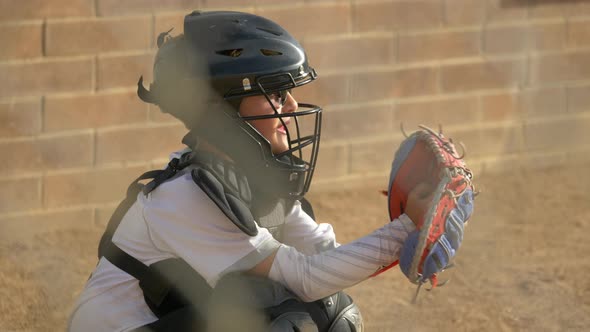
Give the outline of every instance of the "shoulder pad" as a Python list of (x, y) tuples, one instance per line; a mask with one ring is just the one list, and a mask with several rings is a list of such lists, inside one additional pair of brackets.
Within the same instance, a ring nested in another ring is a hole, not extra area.
[(197, 168), (191, 171), (192, 179), (215, 203), (228, 218), (241, 230), (245, 233), (251, 236), (257, 235), (258, 231), (252, 214), (248, 205), (241, 198), (239, 192), (226, 192), (223, 184), (216, 176), (209, 171), (203, 168)]

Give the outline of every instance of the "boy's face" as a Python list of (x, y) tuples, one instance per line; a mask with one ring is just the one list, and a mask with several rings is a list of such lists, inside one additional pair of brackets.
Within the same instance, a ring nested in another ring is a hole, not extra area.
[[(256, 130), (270, 142), (273, 154), (278, 154), (289, 149), (289, 145), (287, 136), (286, 129), (278, 118), (268, 118), (270, 119), (252, 120), (248, 121)], [(239, 114), (243, 117), (265, 115), (275, 114), (273, 109), (266, 98), (262, 95), (257, 95), (243, 98), (239, 108)], [(274, 106), (279, 114), (291, 113), (297, 111), (298, 105), (296, 101), (289, 92), (284, 92), (284, 102), (281, 104), (281, 97), (279, 93), (274, 93), (269, 96)], [(288, 127), (292, 117), (284, 117), (283, 120)]]

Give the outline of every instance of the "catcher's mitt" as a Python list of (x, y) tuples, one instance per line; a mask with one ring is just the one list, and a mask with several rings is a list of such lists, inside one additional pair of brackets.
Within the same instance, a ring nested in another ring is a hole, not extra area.
[[(472, 182), (472, 173), (466, 166), (451, 140), (444, 137), (441, 132), (437, 133), (425, 126), (420, 126), (421, 130), (416, 131), (403, 141), (395, 155), (390, 176), (388, 192), (388, 201), (390, 220), (394, 220), (405, 211), (410, 191), (418, 185), (425, 182), (433, 185), (434, 191), (432, 198), (422, 219), (416, 220), (417, 229), (408, 236), (402, 249), (399, 264), (402, 271), (412, 283), (421, 285), (427, 281), (431, 282), (433, 288), (437, 286), (437, 274), (449, 267), (463, 239), (464, 226), (470, 217), (473, 209), (474, 189)], [(390, 267), (399, 263), (395, 261)]]

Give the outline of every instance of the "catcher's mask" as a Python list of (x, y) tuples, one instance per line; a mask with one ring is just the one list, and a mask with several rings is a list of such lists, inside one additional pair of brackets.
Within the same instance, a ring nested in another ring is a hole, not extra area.
[[(277, 94), (284, 100), (287, 92), (315, 80), (317, 76), (315, 70), (308, 65), (307, 58), (302, 46), (284, 29), (272, 21), (252, 14), (225, 11), (207, 12), (195, 11), (184, 18), (184, 35), (170, 37), (167, 32), (160, 34), (158, 41), (159, 50), (154, 63), (154, 80), (149, 91), (144, 88), (141, 77), (138, 86), (138, 95), (143, 101), (159, 105), (162, 110), (181, 119), (194, 134), (219, 148), (244, 168), (254, 183), (263, 183), (267, 190), (282, 197), (299, 199), (308, 191), (317, 159), (321, 128), (321, 108), (315, 105), (299, 103), (297, 112), (280, 113), (271, 99)], [(262, 120), (276, 117), (285, 129), (289, 147), (286, 151), (273, 154), (270, 143), (247, 121)], [(273, 108), (273, 114), (243, 117), (237, 112), (242, 98), (262, 94)], [(290, 117), (294, 121), (285, 121)]]

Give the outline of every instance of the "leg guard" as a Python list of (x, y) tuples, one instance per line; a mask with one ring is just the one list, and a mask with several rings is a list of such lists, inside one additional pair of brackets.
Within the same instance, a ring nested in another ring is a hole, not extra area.
[(279, 305), (271, 308), (267, 308), (271, 321), (269, 331), (272, 332), (298, 331), (303, 332), (318, 332), (317, 326), (309, 313), (307, 312), (304, 304), (296, 300), (287, 300)]
[(359, 309), (353, 301), (352, 298), (343, 292), (339, 292), (335, 294), (311, 303), (306, 303), (306, 306), (318, 326), (319, 331), (332, 332), (363, 332), (363, 320)]

